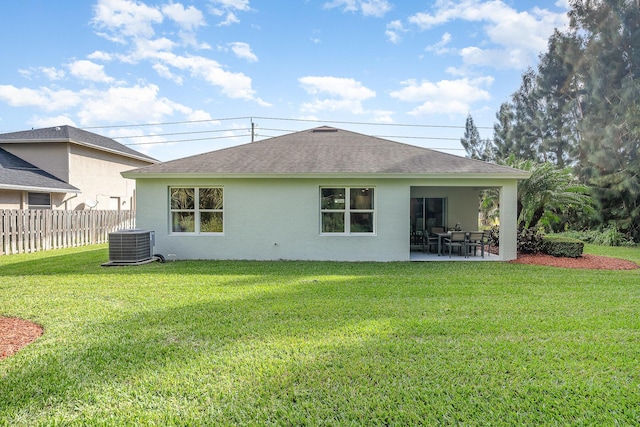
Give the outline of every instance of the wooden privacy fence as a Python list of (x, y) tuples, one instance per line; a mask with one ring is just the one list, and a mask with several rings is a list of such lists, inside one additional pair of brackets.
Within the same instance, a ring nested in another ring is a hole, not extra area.
[(102, 210), (80, 211), (46, 210), (35, 209), (33, 210), (0, 210), (0, 255), (23, 253), (61, 248), (103, 243), (108, 242), (108, 233), (122, 229), (135, 228), (135, 211), (114, 211)]

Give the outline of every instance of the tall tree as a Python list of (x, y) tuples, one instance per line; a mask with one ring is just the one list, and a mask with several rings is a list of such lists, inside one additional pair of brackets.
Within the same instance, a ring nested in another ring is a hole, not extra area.
[(508, 158), (509, 155), (516, 152), (516, 147), (513, 127), (515, 122), (515, 116), (512, 104), (506, 102), (501, 104), (499, 112), (496, 115), (497, 123), (494, 124), (494, 137), (495, 155), (498, 160)]
[(554, 163), (561, 168), (574, 162), (573, 157), (579, 137), (577, 130), (577, 124), (581, 114), (580, 94), (579, 89), (580, 83), (575, 71), (575, 65), (580, 55), (580, 42), (578, 38), (569, 34), (563, 34), (556, 30), (549, 40), (548, 47), (548, 52), (541, 56), (537, 76), (535, 92), (533, 96), (537, 99), (538, 109), (536, 124), (539, 128), (541, 139), (539, 147), (539, 152), (543, 159)]
[[(541, 139), (540, 125), (537, 124), (539, 107), (538, 100), (535, 96), (537, 75), (534, 69), (530, 68), (522, 75), (521, 87), (511, 96), (511, 101), (508, 105), (510, 112), (507, 113), (506, 106), (501, 107), (500, 113), (505, 115), (501, 118), (512, 117), (508, 135), (503, 135), (510, 138), (507, 146), (498, 146), (498, 152), (508, 155), (514, 155), (518, 158), (522, 159), (541, 160), (538, 152)], [(503, 154), (502, 158), (506, 158)]]
[(601, 206), (602, 219), (604, 223), (613, 222), (622, 230), (629, 232), (637, 241), (640, 235), (640, 79), (640, 8), (637, 1), (621, 0), (603, 0), (599, 1), (573, 0), (570, 17), (573, 31), (581, 35), (583, 47), (578, 71), (581, 76), (584, 89), (583, 98), (584, 117), (578, 125), (581, 138), (578, 155), (579, 163), (578, 168), (583, 178), (592, 185)]
[(492, 161), (494, 158), (493, 146), (491, 140), (483, 139), (480, 136), (478, 129), (473, 120), (472, 116), (469, 114), (466, 120), (464, 137), (461, 139), (461, 143), (465, 150), (469, 158), (487, 161)]

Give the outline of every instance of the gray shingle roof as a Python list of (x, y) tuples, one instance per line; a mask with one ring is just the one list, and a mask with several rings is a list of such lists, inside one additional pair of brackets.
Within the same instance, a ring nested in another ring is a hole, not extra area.
[(110, 138), (106, 137), (70, 126), (61, 126), (23, 131), (0, 134), (0, 143), (48, 142), (68, 142), (91, 147), (99, 150), (112, 152), (122, 155), (155, 163), (157, 160), (123, 145)]
[(81, 190), (61, 180), (16, 156), (0, 148), (0, 188), (30, 191), (39, 190), (46, 192), (70, 192), (75, 193)]
[(329, 127), (321, 127), (269, 139), (149, 166), (125, 172), (126, 177), (140, 178), (163, 175), (269, 175), (333, 174), (346, 175), (372, 174), (407, 175), (490, 175), (508, 178), (524, 178), (528, 176), (525, 172), (507, 167), (469, 159), (428, 149)]

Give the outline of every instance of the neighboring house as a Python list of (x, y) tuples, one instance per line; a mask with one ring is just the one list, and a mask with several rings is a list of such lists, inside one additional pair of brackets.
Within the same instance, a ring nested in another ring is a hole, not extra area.
[(386, 261), (405, 261), (410, 259), (411, 232), (436, 226), (452, 227), (456, 224), (467, 230), (478, 229), (479, 191), (493, 187), (500, 190), (500, 260), (516, 259), (516, 239), (517, 181), (529, 177), (524, 171), (329, 127), (320, 127), (304, 131), (124, 172), (123, 176), (137, 180), (137, 226), (155, 231), (155, 252), (178, 259), (208, 259)]
[(129, 148), (109, 138), (69, 126), (60, 126), (34, 130), (0, 134), (0, 209), (21, 209), (40, 208), (66, 210), (93, 208), (105, 210), (128, 210), (135, 209), (135, 181), (121, 177), (121, 172), (134, 168), (157, 164), (157, 160)]

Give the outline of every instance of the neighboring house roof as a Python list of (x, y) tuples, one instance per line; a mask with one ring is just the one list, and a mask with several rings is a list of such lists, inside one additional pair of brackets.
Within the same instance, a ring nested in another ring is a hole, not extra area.
[(6, 189), (24, 191), (69, 193), (78, 193), (80, 190), (16, 156), (0, 148), (0, 189)]
[(89, 147), (99, 150), (113, 153), (128, 157), (146, 161), (150, 163), (157, 163), (157, 160), (123, 145), (110, 138), (106, 137), (70, 126), (61, 126), (0, 134), (0, 144), (9, 143), (25, 143), (48, 142), (66, 142)]
[(148, 166), (122, 173), (126, 178), (149, 178), (165, 176), (228, 176), (232, 177), (281, 176), (311, 176), (315, 175), (352, 176), (372, 175), (383, 176), (476, 177), (488, 177), (522, 179), (528, 177), (528, 173), (508, 167), (456, 156), (429, 149), (391, 141), (340, 129), (325, 126), (216, 151)]

